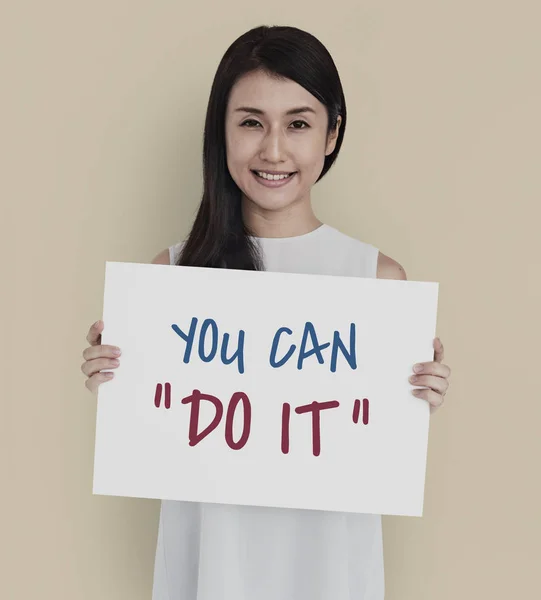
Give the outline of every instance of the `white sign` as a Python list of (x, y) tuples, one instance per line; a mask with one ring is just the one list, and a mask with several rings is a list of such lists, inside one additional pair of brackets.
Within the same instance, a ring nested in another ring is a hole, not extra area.
[(204, 502), (412, 516), (422, 516), (429, 421), (429, 404), (411, 394), (413, 387), (408, 380), (415, 362), (432, 361), (437, 314), (438, 283), (111, 262), (106, 262), (102, 343), (119, 346), (123, 351), (114, 379), (99, 386), (93, 490), (94, 494)]

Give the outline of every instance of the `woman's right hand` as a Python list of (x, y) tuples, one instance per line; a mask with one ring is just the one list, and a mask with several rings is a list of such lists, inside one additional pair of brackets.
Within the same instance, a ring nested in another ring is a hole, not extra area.
[(114, 346), (108, 345), (101, 345), (101, 333), (105, 324), (101, 320), (90, 327), (86, 340), (90, 343), (89, 347), (85, 348), (82, 354), (85, 361), (81, 366), (81, 371), (88, 377), (84, 385), (96, 396), (98, 388), (104, 381), (108, 381), (113, 378), (114, 372), (99, 372), (103, 369), (113, 369), (118, 367), (120, 363), (117, 357), (121, 354), (120, 349)]

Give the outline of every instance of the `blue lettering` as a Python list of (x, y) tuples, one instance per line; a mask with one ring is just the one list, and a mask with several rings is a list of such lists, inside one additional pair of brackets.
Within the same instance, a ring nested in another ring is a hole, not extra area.
[(191, 322), (190, 329), (188, 335), (187, 335), (175, 324), (172, 325), (172, 329), (186, 342), (186, 347), (183, 361), (185, 364), (189, 363), (190, 358), (194, 340), (195, 336), (195, 332), (198, 320), (197, 318), (193, 317)]
[(221, 351), (221, 359), (224, 364), (230, 364), (236, 359), (238, 359), (238, 370), (240, 374), (244, 373), (244, 345), (245, 333), (243, 330), (239, 330), (239, 339), (237, 349), (235, 353), (228, 360), (227, 355), (227, 348), (230, 336), (228, 333), (224, 333), (222, 346)]
[[(322, 344), (318, 344), (318, 341), (314, 326), (311, 322), (306, 322), (304, 330), (297, 363), (297, 369), (302, 370), (303, 360), (316, 353), (319, 364), (324, 364), (324, 359), (321, 353), (322, 350), (330, 346), (329, 342)], [(306, 347), (309, 335), (310, 336), (313, 348), (307, 351)]]
[(356, 340), (355, 324), (351, 322), (350, 329), (350, 349), (348, 353), (341, 339), (338, 330), (334, 332), (333, 344), (331, 360), (331, 372), (336, 372), (336, 366), (338, 349), (339, 347), (348, 363), (354, 371), (357, 367), (356, 357), (355, 338)]
[[(203, 362), (209, 362), (213, 359), (216, 354), (218, 343), (218, 330), (216, 322), (212, 319), (207, 319), (203, 322), (199, 339), (199, 356)], [(212, 328), (212, 346), (210, 354), (207, 357), (205, 354), (205, 343), (207, 331), (210, 325)]]
[(280, 327), (275, 334), (272, 345), (270, 357), (270, 363), (273, 368), (277, 368), (280, 367), (287, 362), (295, 350), (296, 346), (292, 344), (289, 350), (286, 354), (280, 361), (276, 362), (275, 358), (280, 336), (284, 332), (290, 335), (293, 333), (292, 330), (286, 327)]

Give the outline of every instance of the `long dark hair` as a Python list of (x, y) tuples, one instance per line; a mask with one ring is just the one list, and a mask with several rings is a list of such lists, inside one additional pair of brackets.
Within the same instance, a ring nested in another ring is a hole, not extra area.
[(211, 89), (205, 121), (203, 155), (203, 170), (204, 188), (202, 200), (192, 228), (175, 264), (179, 265), (254, 270), (263, 270), (258, 244), (251, 237), (252, 233), (243, 221), (241, 207), (242, 192), (232, 178), (227, 167), (225, 133), (225, 117), (227, 104), (232, 87), (241, 76), (254, 71), (261, 71), (273, 77), (293, 80), (303, 87), (326, 106), (328, 114), (327, 135), (336, 128), (338, 114), (343, 118), (334, 151), (325, 157), (323, 169), (317, 181), (325, 175), (336, 160), (344, 137), (346, 122), (346, 107), (344, 94), (338, 72), (330, 53), (318, 39), (309, 33), (297, 28), (288, 26), (259, 26), (241, 35), (226, 51), (217, 69)]

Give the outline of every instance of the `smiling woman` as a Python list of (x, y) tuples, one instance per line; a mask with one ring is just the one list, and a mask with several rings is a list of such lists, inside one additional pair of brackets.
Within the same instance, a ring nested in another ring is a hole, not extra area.
[(312, 186), (327, 173), (337, 158), (343, 139), (347, 117), (345, 100), (339, 75), (331, 55), (319, 40), (312, 35), (295, 27), (271, 27), (261, 26), (244, 33), (228, 48), (221, 60), (214, 78), (208, 104), (203, 140), (203, 166), (204, 188), (201, 203), (191, 231), (175, 262), (180, 265), (261, 270), (265, 268), (260, 248), (254, 238), (292, 236), (309, 232), (321, 224), (312, 211), (310, 194)]
[[(348, 236), (321, 221), (315, 216), (311, 202), (311, 188), (327, 173), (338, 157), (346, 127), (346, 104), (338, 72), (328, 50), (314, 36), (297, 28), (260, 26), (242, 35), (227, 49), (219, 65), (212, 85), (205, 122), (203, 150), (204, 188), (200, 206), (188, 238), (159, 253), (152, 262), (162, 264), (394, 279), (406, 279), (403, 267), (374, 246)], [(153, 600), (384, 600), (383, 538), (380, 515), (166, 500), (162, 499), (154, 571)], [(431, 388), (420, 393), (433, 406), (440, 405), (450, 370), (441, 363), (444, 348), (438, 344), (434, 363), (425, 363), (421, 377), (415, 383)], [(87, 338), (92, 345), (85, 350), (83, 370), (89, 377), (87, 386), (94, 391), (106, 378), (98, 369), (113, 367), (99, 342), (100, 329), (93, 327)], [(277, 346), (274, 366), (278, 368), (293, 346)], [(352, 345), (345, 359), (355, 360)], [(259, 308), (246, 305), (247, 312)]]
[[(346, 104), (338, 72), (328, 51), (313, 35), (293, 27), (261, 27), (245, 32), (226, 51), (218, 67), (211, 90), (205, 124), (203, 158), (204, 190), (200, 206), (188, 239), (169, 248), (169, 264), (197, 266), (368, 277), (376, 277), (379, 268), (389, 274), (389, 267), (381, 267), (378, 248), (350, 237), (319, 221), (311, 206), (311, 189), (335, 163), (343, 140), (346, 123)], [(162, 500), (156, 555), (153, 600), (288, 600), (384, 600), (384, 586), (381, 517), (377, 515)]]
[[(214, 78), (205, 121), (203, 152), (204, 193), (189, 237), (157, 254), (152, 263), (370, 278), (407, 279), (402, 266), (370, 244), (351, 237), (318, 220), (311, 205), (311, 188), (329, 171), (338, 156), (346, 127), (346, 106), (339, 75), (329, 52), (314, 36), (297, 28), (259, 26), (242, 35), (226, 50)], [(163, 499), (161, 506), (154, 570), (153, 600), (384, 600), (383, 538), (380, 515), (170, 500)], [(93, 393), (115, 373), (102, 371), (119, 367), (120, 348), (100, 343), (104, 324), (101, 320), (90, 327), (81, 369), (88, 378), (84, 383)], [(449, 367), (442, 364), (444, 346), (438, 341), (433, 362), (425, 363), (412, 383), (425, 387), (418, 395), (434, 409), (441, 405), (448, 387)], [(335, 336), (329, 367), (331, 372), (341, 347), (341, 359), (355, 362), (354, 328), (348, 345)], [(277, 368), (290, 357), (292, 346), (284, 337), (285, 327), (277, 338), (271, 365)], [(305, 329), (320, 351), (331, 345), (329, 340), (318, 343), (315, 332)], [(297, 366), (314, 350), (301, 348)], [(246, 304), (245, 311), (260, 311), (259, 307)]]
[[(291, 216), (297, 215), (312, 227), (318, 224), (311, 207), (311, 187), (322, 177), (326, 162), (328, 170), (332, 161), (326, 158), (335, 152), (340, 131), (344, 132), (342, 115), (337, 108), (335, 113), (315, 97), (341, 97), (341, 89), (332, 90), (328, 83), (328, 89), (317, 90), (316, 85), (322, 85), (316, 76), (307, 90), (306, 76), (298, 80), (278, 76), (264, 69), (256, 69), (240, 76), (231, 90), (225, 115), (226, 150), (228, 171), (241, 192), (240, 202), (243, 210), (244, 223), (248, 229), (257, 229), (260, 224), (269, 221), (265, 214), (271, 210), (273, 214), (286, 208)], [(341, 112), (345, 114), (345, 100), (340, 99)], [(298, 219), (288, 219), (292, 227), (297, 227)], [(293, 229), (288, 234), (295, 234)]]

